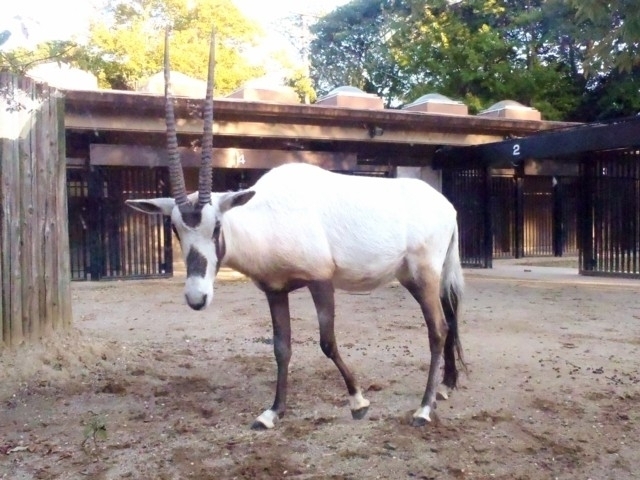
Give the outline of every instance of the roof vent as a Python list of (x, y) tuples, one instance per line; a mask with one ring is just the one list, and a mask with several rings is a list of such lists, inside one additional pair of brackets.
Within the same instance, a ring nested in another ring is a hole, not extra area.
[(267, 78), (259, 78), (247, 82), (240, 88), (228, 95), (227, 98), (235, 98), (250, 101), (271, 102), (275, 103), (290, 104), (300, 103), (300, 99), (294, 89), (290, 87), (277, 84)]
[[(179, 97), (204, 98), (206, 91), (206, 81), (194, 78), (182, 73), (175, 71), (170, 72), (171, 79), (172, 95)], [(164, 95), (165, 87), (164, 72), (160, 72), (151, 75), (148, 79), (137, 86), (136, 90), (140, 92), (149, 93), (160, 95)]]
[(468, 107), (461, 102), (453, 100), (443, 95), (436, 93), (431, 93), (422, 96), (413, 102), (403, 107), (403, 110), (430, 113), (452, 115), (468, 115)]
[(363, 91), (356, 87), (350, 86), (342, 86), (334, 89), (325, 96), (317, 100), (316, 105), (342, 107), (360, 109), (384, 109), (383, 99), (374, 94), (370, 94)]
[(482, 116), (500, 118), (526, 120), (541, 120), (541, 114), (537, 109), (525, 106), (513, 100), (503, 100), (480, 112), (477, 116)]

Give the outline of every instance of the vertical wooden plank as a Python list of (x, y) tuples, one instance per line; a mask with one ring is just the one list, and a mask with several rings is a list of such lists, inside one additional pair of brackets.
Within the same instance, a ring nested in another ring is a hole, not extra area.
[[(4, 263), (5, 259), (4, 248), (5, 229), (4, 224), (4, 213), (3, 209), (5, 200), (4, 196), (3, 167), (3, 163), (5, 158), (4, 153), (4, 148), (6, 141), (0, 133), (0, 348), (4, 345), (5, 329), (4, 306), (5, 301), (4, 296), (3, 279), (4, 281)], [(5, 109), (1, 107), (1, 101), (0, 104), (0, 122), (5, 120), (3, 112)], [(0, 90), (3, 84), (2, 78), (0, 78)]]
[(34, 268), (35, 307), (36, 313), (32, 321), (32, 338), (41, 338), (43, 331), (43, 326), (46, 320), (46, 310), (44, 290), (44, 250), (46, 246), (44, 238), (44, 211), (43, 198), (47, 191), (42, 188), (43, 176), (43, 164), (46, 154), (46, 145), (44, 141), (45, 133), (48, 128), (48, 90), (42, 85), (38, 85), (36, 91), (43, 98), (36, 117), (35, 154), (33, 165), (33, 191), (34, 213)]
[[(11, 140), (5, 137), (5, 133), (0, 131), (0, 250), (0, 323), (0, 341), (4, 344), (8, 346), (10, 341), (10, 313), (11, 309), (8, 283), (10, 278), (10, 268), (9, 261), (10, 257), (9, 246), (10, 229), (8, 209), (9, 191), (6, 180), (8, 173), (7, 165), (10, 160)], [(0, 112), (0, 124), (6, 125), (9, 120), (9, 116), (5, 109), (1, 107)], [(0, 73), (0, 89), (6, 84), (6, 78)]]
[(50, 334), (54, 327), (54, 316), (58, 311), (56, 307), (57, 299), (54, 295), (57, 283), (55, 266), (56, 260), (56, 247), (54, 231), (55, 219), (55, 172), (54, 168), (57, 145), (51, 138), (51, 129), (55, 127), (57, 120), (55, 108), (56, 99), (51, 97), (51, 90), (48, 94), (46, 114), (43, 119), (47, 126), (40, 139), (43, 156), (41, 163), (42, 174), (39, 182), (43, 191), (42, 205), (43, 219), (43, 259), (42, 286), (40, 294), (44, 303), (44, 310), (41, 314), (43, 318), (41, 327), (43, 335)]
[[(33, 105), (33, 109), (29, 109), (26, 113), (25, 124), (20, 140), (20, 162), (22, 169), (21, 181), (22, 185), (22, 193), (20, 197), (22, 214), (20, 219), (23, 239), (20, 245), (22, 258), (21, 266), (22, 272), (22, 329), (25, 340), (30, 340), (32, 312), (33, 286), (33, 200), (32, 196), (33, 190), (33, 132), (35, 128), (35, 118), (37, 114), (37, 105)], [(33, 82), (25, 78), (21, 78), (21, 87), (28, 97), (37, 102)]]
[[(18, 182), (21, 186), (19, 198), (21, 215), (19, 220), (22, 239), (19, 245), (21, 261), (20, 266), (21, 272), (20, 299), (22, 303), (21, 314), (21, 326), (23, 337), (28, 339), (29, 329), (29, 309), (31, 261), (30, 253), (32, 233), (30, 229), (31, 223), (30, 199), (31, 185), (31, 167), (30, 163), (31, 133), (33, 129), (33, 113), (29, 110), (21, 111), (22, 120), (20, 124), (22, 128), (18, 145), (19, 149), (18, 158), (21, 170)], [(21, 77), (18, 81), (20, 90), (24, 93), (27, 98), (32, 98), (32, 93), (25, 78)]]
[[(8, 239), (10, 232), (10, 228), (7, 223), (9, 218), (7, 210), (8, 206), (8, 195), (9, 191), (6, 187), (6, 182), (7, 170), (6, 166), (10, 158), (10, 143), (9, 132), (4, 131), (3, 126), (10, 125), (10, 116), (6, 108), (5, 100), (2, 95), (0, 98), (0, 346), (9, 344), (10, 340), (10, 322), (9, 317), (10, 307), (6, 282), (10, 276), (10, 274), (7, 263), (9, 258), (8, 243)], [(8, 74), (0, 72), (0, 92), (5, 92), (9, 85)]]
[(66, 194), (66, 167), (64, 158), (64, 111), (61, 99), (56, 98), (48, 87), (9, 74), (0, 74), (0, 84), (11, 92), (20, 92), (20, 101), (25, 104), (25, 108), (9, 112), (6, 108), (0, 108), (0, 123), (4, 128), (0, 128), (0, 241), (0, 275), (2, 287), (0, 298), (0, 341), (7, 345), (18, 345), (24, 341), (37, 339), (53, 327), (57, 328), (68, 325), (71, 319), (70, 275), (68, 249), (68, 224)]
[(22, 171), (23, 190), (22, 194), (23, 230), (22, 254), (23, 258), (22, 266), (23, 272), (22, 296), (23, 308), (23, 329), (25, 340), (31, 340), (33, 329), (35, 291), (34, 290), (35, 277), (34, 272), (34, 241), (35, 241), (33, 191), (34, 187), (33, 178), (33, 159), (34, 161), (36, 119), (38, 107), (38, 102), (34, 83), (31, 79), (23, 78), (23, 90), (34, 103), (32, 108), (28, 112), (27, 122), (22, 143), (23, 148), (22, 155)]
[[(50, 246), (52, 253), (52, 262), (51, 275), (52, 281), (50, 285), (51, 295), (51, 329), (55, 330), (61, 328), (63, 324), (62, 319), (63, 314), (62, 310), (60, 290), (60, 280), (61, 276), (60, 267), (60, 255), (59, 236), (60, 222), (58, 201), (59, 195), (57, 183), (58, 174), (57, 161), (57, 145), (55, 150), (52, 148), (49, 162), (52, 176), (52, 186), (49, 200), (51, 206), (49, 216), (49, 223), (51, 231), (51, 237)], [(51, 137), (49, 141), (54, 140)]]
[(59, 273), (59, 298), (61, 318), (61, 326), (66, 327), (71, 326), (72, 313), (70, 279), (70, 270), (68, 224), (66, 174), (66, 142), (64, 116), (64, 99), (59, 97), (55, 103), (57, 114), (52, 140), (57, 146), (57, 155), (55, 155), (57, 188), (57, 207), (59, 218), (57, 234), (59, 236), (58, 241)]
[(38, 123), (41, 99), (35, 82), (28, 78), (24, 78), (24, 90), (33, 102), (33, 107), (28, 112), (28, 129), (24, 132), (23, 173), (24, 188), (22, 197), (23, 205), (23, 287), (23, 329), (25, 340), (32, 341), (37, 339), (39, 335), (38, 319), (39, 315), (38, 286), (37, 280), (38, 274), (37, 250), (39, 233), (37, 229), (36, 212), (37, 208), (35, 192), (37, 185), (35, 181), (36, 171), (37, 145), (38, 135), (37, 131), (40, 127)]
[[(11, 345), (18, 345), (23, 341), (22, 320), (22, 292), (21, 245), (22, 241), (21, 228), (21, 220), (22, 216), (21, 203), (22, 190), (20, 152), (20, 132), (15, 132), (19, 134), (13, 141), (11, 158), (9, 162), (11, 170), (11, 176), (9, 185), (12, 190), (12, 194), (9, 198), (10, 208), (11, 233), (10, 244), (10, 264), (11, 280), (10, 284), (11, 306)], [(11, 121), (15, 122), (20, 130), (25, 120), (25, 114), (23, 109), (13, 113)], [(12, 90), (16, 96), (21, 93), (18, 78), (14, 77), (12, 84)]]

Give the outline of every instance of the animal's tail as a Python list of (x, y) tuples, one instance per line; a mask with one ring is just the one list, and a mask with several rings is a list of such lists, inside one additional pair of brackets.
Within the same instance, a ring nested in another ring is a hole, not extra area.
[(456, 224), (446, 255), (441, 278), (441, 290), (440, 297), (448, 328), (448, 332), (444, 349), (444, 374), (443, 383), (450, 388), (457, 388), (458, 370), (456, 362), (456, 357), (461, 366), (466, 370), (458, 328), (458, 309), (464, 286), (464, 282), (459, 253), (458, 228)]

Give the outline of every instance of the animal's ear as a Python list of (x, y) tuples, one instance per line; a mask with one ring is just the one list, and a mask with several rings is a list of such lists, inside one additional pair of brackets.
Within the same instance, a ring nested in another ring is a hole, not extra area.
[(252, 190), (243, 190), (243, 191), (227, 193), (223, 194), (220, 199), (219, 204), (219, 211), (223, 213), (234, 207), (241, 206), (245, 204), (254, 196), (256, 192)]
[(175, 205), (175, 200), (172, 198), (158, 198), (154, 199), (127, 200), (125, 203), (129, 206), (141, 212), (149, 214), (161, 214), (167, 216), (171, 216), (171, 213)]

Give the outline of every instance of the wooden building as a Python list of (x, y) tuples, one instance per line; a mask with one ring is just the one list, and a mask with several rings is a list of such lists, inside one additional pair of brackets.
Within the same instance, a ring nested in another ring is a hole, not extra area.
[[(495, 143), (463, 147), (446, 147), (437, 152), (434, 167), (442, 168), (446, 179), (445, 188), (456, 205), (465, 206), (461, 223), (467, 230), (464, 256), (482, 266), (490, 265), (496, 238), (505, 224), (492, 209), (490, 199), (495, 183), (494, 171), (508, 169), (516, 172), (516, 215), (522, 218), (527, 203), (526, 174), (528, 170), (547, 171), (552, 174), (553, 183), (533, 190), (540, 199), (529, 202), (539, 204), (538, 208), (550, 210), (557, 225), (552, 236), (554, 254), (562, 253), (563, 248), (575, 248), (567, 243), (570, 234), (575, 236), (576, 245), (580, 255), (580, 273), (590, 275), (607, 275), (640, 278), (640, 115), (628, 118), (571, 127)], [(551, 192), (551, 202), (543, 199), (545, 189)], [(521, 248), (521, 239), (515, 238), (515, 248)], [(535, 230), (540, 234), (546, 230), (537, 224)], [(467, 223), (464, 215), (472, 217), (476, 221)], [(464, 185), (464, 191), (460, 192), (460, 185)]]
[[(233, 190), (251, 185), (268, 169), (287, 162), (306, 162), (348, 174), (419, 177), (441, 189), (442, 175), (431, 168), (435, 152), (445, 146), (469, 146), (526, 136), (567, 125), (532, 118), (530, 108), (521, 116), (504, 113), (514, 106), (507, 105), (482, 115), (467, 115), (465, 106), (437, 95), (428, 95), (401, 110), (384, 108), (378, 98), (348, 87), (339, 89), (312, 105), (295, 103), (281, 92), (262, 92), (257, 89), (244, 89), (224, 99), (216, 99), (214, 107), (214, 190)], [(76, 279), (107, 279), (149, 277), (171, 275), (173, 268), (170, 227), (165, 219), (139, 215), (124, 206), (125, 199), (169, 195), (165, 151), (164, 97), (158, 95), (118, 91), (69, 91), (64, 91), (72, 277)], [(176, 100), (178, 136), (188, 189), (195, 188), (202, 126), (200, 99), (181, 97)]]

